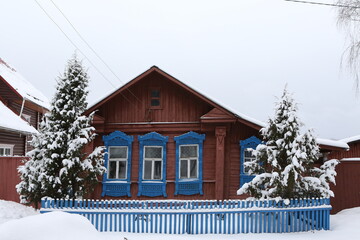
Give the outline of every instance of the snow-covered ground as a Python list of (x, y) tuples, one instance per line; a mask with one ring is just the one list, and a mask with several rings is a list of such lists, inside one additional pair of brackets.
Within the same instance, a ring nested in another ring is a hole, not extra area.
[(35, 208), (25, 206), (14, 202), (8, 201), (0, 200), (0, 225), (5, 222), (16, 219), (18, 219), (29, 216), (34, 215), (39, 213), (33, 209)]
[(261, 240), (283, 239), (290, 240), (304, 239), (309, 240), (313, 239), (326, 240), (351, 239), (357, 239), (360, 235), (360, 207), (345, 210), (335, 215), (331, 216), (331, 231), (320, 231), (296, 233), (270, 234), (252, 234), (230, 235), (177, 235), (155, 234), (112, 233), (101, 233), (96, 230), (86, 218), (78, 215), (59, 212), (55, 212), (44, 214), (40, 214), (31, 208), (12, 202), (0, 200), (0, 240), (7, 240), (77, 240), (81, 239), (92, 240), (166, 240), (226, 240), (238, 239)]

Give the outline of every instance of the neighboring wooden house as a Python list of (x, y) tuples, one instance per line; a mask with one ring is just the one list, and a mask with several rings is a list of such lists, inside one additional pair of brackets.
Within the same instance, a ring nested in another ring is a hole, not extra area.
[(0, 59), (0, 199), (15, 201), (19, 201), (19, 196), (16, 191), (15, 186), (19, 183), (20, 179), (17, 172), (17, 168), (22, 162), (26, 153), (31, 149), (29, 142), (31, 139), (31, 134), (36, 133), (38, 124), (43, 114), (49, 108), (48, 99), (18, 73), (16, 70)]
[(48, 99), (24, 78), (13, 68), (1, 59), (0, 60), (0, 156), (24, 156), (30, 147), (28, 143), (29, 136), (36, 131), (38, 124), (41, 119), (42, 115), (49, 107)]
[(340, 163), (336, 169), (337, 173), (336, 181), (336, 185), (331, 187), (334, 192), (335, 196), (332, 200), (333, 210), (334, 214), (335, 213), (343, 209), (348, 208), (360, 206), (360, 140), (360, 135), (355, 136), (340, 140), (340, 141), (349, 145), (349, 151), (334, 151), (327, 157), (330, 159), (339, 159)]
[[(90, 107), (87, 112), (97, 111), (93, 122), (98, 134), (92, 147), (106, 145), (105, 164), (108, 170), (93, 197), (123, 197), (133, 199), (146, 199), (150, 197), (176, 199), (229, 199), (240, 198), (236, 193), (240, 186), (254, 177), (248, 174), (242, 163), (253, 159), (251, 152), (260, 142), (259, 130), (263, 127), (264, 123), (228, 109), (207, 97), (158, 68), (154, 66)], [(325, 156), (333, 150), (340, 150), (347, 148), (347, 144), (340, 144), (335, 141), (324, 141), (320, 145)]]

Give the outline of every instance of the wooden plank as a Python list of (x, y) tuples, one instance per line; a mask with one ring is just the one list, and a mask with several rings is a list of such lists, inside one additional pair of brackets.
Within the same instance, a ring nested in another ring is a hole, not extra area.
[(0, 199), (11, 201), (19, 202), (20, 201), (19, 197), (20, 197), (16, 191), (15, 185), (16, 186), (20, 181), (20, 179), (18, 175), (17, 168), (18, 166), (23, 165), (21, 161), (25, 158), (23, 157), (0, 157)]

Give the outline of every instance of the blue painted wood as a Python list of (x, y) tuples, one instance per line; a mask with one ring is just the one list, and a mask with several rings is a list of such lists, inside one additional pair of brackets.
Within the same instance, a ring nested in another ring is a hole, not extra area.
[(249, 182), (255, 177), (254, 175), (250, 175), (246, 173), (245, 174), (244, 161), (244, 153), (245, 149), (249, 148), (256, 149), (257, 146), (262, 143), (262, 141), (256, 137), (254, 136), (251, 137), (245, 140), (241, 140), (239, 146), (240, 144), (240, 187), (245, 183)]
[(115, 131), (110, 134), (102, 137), (103, 141), (106, 148), (105, 151), (105, 158), (104, 156), (105, 162), (104, 164), (107, 170), (109, 166), (109, 147), (114, 146), (127, 146), (128, 150), (127, 168), (126, 179), (109, 179), (107, 173), (104, 173), (102, 183), (102, 197), (107, 196), (119, 197), (120, 196), (126, 196), (131, 197), (130, 187), (131, 183), (131, 170), (132, 148), (133, 136), (126, 135), (126, 134), (120, 131)]
[[(328, 230), (330, 225), (329, 219), (331, 206), (323, 203), (328, 203), (328, 200), (318, 199), (311, 199), (310, 203), (315, 206), (303, 206), (307, 199), (294, 201), (291, 202), (292, 207), (287, 206), (283, 207), (281, 202), (269, 201), (220, 201), (216, 202), (212, 201), (178, 201), (174, 202), (164, 201), (111, 201), (68, 200), (44, 198), (41, 202), (42, 208), (40, 212), (43, 213), (55, 210), (61, 210), (82, 215), (89, 219), (92, 224), (100, 231), (151, 232), (176, 234), (183, 233), (193, 234), (216, 233), (222, 233), (229, 234), (249, 232), (255, 233), (262, 232), (268, 233), (273, 232), (296, 232), (314, 230)], [(157, 209), (161, 209), (161, 213), (154, 210), (149, 211), (154, 204)], [(72, 207), (66, 208), (61, 208), (67, 204)], [(181, 204), (181, 208), (176, 206)], [(187, 209), (194, 209), (190, 211)]]
[[(138, 137), (140, 145), (139, 148), (139, 171), (138, 192), (138, 196), (150, 196), (148, 197), (162, 196), (167, 197), (166, 190), (166, 155), (167, 157), (166, 150), (166, 144), (168, 141), (168, 137), (155, 132), (152, 132)], [(162, 147), (162, 180), (143, 180), (144, 154), (144, 146), (158, 146)]]
[[(205, 139), (205, 134), (199, 134), (191, 131), (179, 136), (174, 137), (176, 144), (176, 170), (175, 187), (175, 191), (174, 195), (193, 195), (198, 194), (203, 195), (203, 142)], [(198, 155), (199, 153), (198, 160), (198, 179), (180, 179), (180, 145), (198, 145)]]

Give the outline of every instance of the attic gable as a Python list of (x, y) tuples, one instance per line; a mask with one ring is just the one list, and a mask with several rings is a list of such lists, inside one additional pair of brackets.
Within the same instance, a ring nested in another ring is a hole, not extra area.
[[(240, 122), (244, 122), (248, 125), (256, 129), (260, 129), (263, 125), (260, 121), (255, 120), (242, 114), (237, 114), (231, 111), (214, 101), (182, 82), (155, 66), (154, 66), (149, 69), (132, 80), (110, 94), (106, 96), (93, 105), (89, 107), (86, 112), (87, 114), (93, 111), (101, 108), (106, 103), (120, 95), (133, 97), (138, 98), (130, 89), (134, 86), (139, 82), (146, 78), (155, 73), (160, 75), (167, 81), (175, 85), (185, 91), (191, 96), (195, 97), (200, 100), (205, 104), (209, 105), (209, 109), (204, 112), (198, 117), (198, 121), (203, 116), (201, 120), (206, 122), (206, 117), (214, 117), (213, 114), (223, 114), (224, 120), (226, 119), (232, 121), (236, 119), (240, 120)], [(218, 109), (215, 111), (209, 113), (213, 108)], [(196, 107), (194, 103), (192, 107)], [(211, 114), (206, 116), (207, 113)]]

